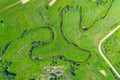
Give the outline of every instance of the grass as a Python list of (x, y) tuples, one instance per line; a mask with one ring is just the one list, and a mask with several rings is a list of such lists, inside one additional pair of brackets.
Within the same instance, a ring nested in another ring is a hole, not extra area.
[(120, 44), (119, 43), (120, 37), (119, 39), (120, 31), (119, 29), (116, 33), (115, 33), (109, 38), (104, 42), (103, 46), (103, 50), (108, 58), (118, 71), (119, 72), (120, 71), (119, 66), (120, 68), (119, 63), (120, 62), (119, 55), (120, 57), (119, 52), (120, 51), (119, 46)]
[[(120, 10), (119, 6), (120, 2), (119, 0), (115, 0), (112, 4), (112, 5), (106, 16), (102, 18), (106, 13), (111, 4), (112, 0), (107, 1), (107, 0), (103, 0), (108, 2), (106, 2), (106, 4), (101, 0), (97, 0), (98, 2), (96, 2), (89, 0), (57, 0), (57, 1), (52, 7), (48, 7), (48, 10), (46, 7), (50, 1), (51, 0), (33, 0), (24, 5), (21, 3), (7, 9), (2, 12), (0, 12), (0, 22), (2, 19), (3, 23), (0, 23), (0, 54), (2, 54), (3, 50), (5, 51), (2, 60), (0, 67), (0, 79), (5, 80), (6, 80), (12, 76), (11, 80), (23, 80), (27, 80), (31, 78), (32, 77), (36, 80), (38, 80), (43, 71), (44, 66), (63, 66), (67, 69), (63, 75), (67, 76), (69, 79), (74, 80), (117, 80), (117, 78), (113, 74), (109, 68), (107, 64), (102, 58), (97, 49), (98, 45), (98, 44), (103, 37), (111, 30), (117, 26), (112, 26), (115, 24), (119, 25)], [(119, 42), (119, 36), (115, 41), (112, 37), (107, 40), (105, 45), (111, 49), (110, 53), (114, 53), (116, 55), (112, 57), (111, 58), (111, 54), (106, 53), (106, 55), (111, 61), (114, 65), (120, 61), (115, 59), (120, 57), (118, 53), (119, 49), (119, 45), (114, 45)], [(33, 56), (48, 58), (49, 57), (61, 55), (66, 57), (61, 59), (54, 57), (55, 58), (46, 59), (42, 61), (32, 59), (29, 54), (32, 46), (35, 46), (31, 43), (35, 41), (43, 41), (47, 42), (52, 41), (48, 44), (44, 46), (44, 42), (33, 50)], [(0, 0), (0, 11), (9, 5), (10, 5), (16, 2), (17, 0), (12, 1), (4, 0)], [(51, 30), (42, 28), (31, 31), (31, 30), (39, 27), (43, 27), (44, 26), (49, 26), (53, 29), (54, 35), (54, 40), (51, 41)], [(102, 75), (99, 71), (99, 69), (104, 69), (107, 74), (107, 76)], [(62, 11), (67, 5), (68, 7), (67, 11), (63, 14), (61, 14)], [(8, 67), (9, 75), (9, 77), (5, 71), (4, 71), (6, 67)], [(9, 62), (12, 62), (11, 66), (5, 65), (5, 64), (6, 60), (8, 65)], [(16, 75), (17, 76), (10, 75), (10, 73), (15, 73)], [(89, 52), (91, 52), (91, 56), (89, 59)], [(72, 75), (71, 71), (75, 73), (75, 77), (74, 75)], [(6, 49), (6, 45), (9, 43), (10, 44)], [(60, 22), (63, 22), (62, 26), (60, 26)], [(119, 34), (119, 30), (117, 34), (113, 34), (118, 36)], [(94, 23), (95, 21), (95, 24), (90, 27), (90, 25)], [(82, 27), (88, 28), (87, 30), (83, 30), (85, 29)], [(97, 4), (99, 1), (100, 1), (100, 4)], [(103, 50), (105, 49), (103, 44)], [(118, 71), (120, 69), (116, 67)], [(113, 44), (108, 44), (111, 42)], [(61, 78), (60, 80), (65, 80)], [(82, 17), (82, 22), (81, 19), (81, 15)]]

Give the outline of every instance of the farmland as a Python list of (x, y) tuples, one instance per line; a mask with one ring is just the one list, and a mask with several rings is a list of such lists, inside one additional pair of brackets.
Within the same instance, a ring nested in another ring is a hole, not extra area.
[[(118, 0), (56, 0), (56, 2), (49, 7), (50, 0), (31, 0), (24, 4), (18, 0), (11, 0), (13, 1), (5, 0), (0, 0), (0, 58), (0, 80), (119, 80), (119, 78), (116, 74), (108, 64), (103, 58), (99, 52), (98, 46), (103, 37), (107, 35), (111, 31), (115, 28), (120, 25), (120, 1)], [(119, 60), (120, 54), (120, 28), (117, 31), (104, 41), (101, 48), (106, 57), (114, 67), (119, 74), (120, 72), (120, 58)]]

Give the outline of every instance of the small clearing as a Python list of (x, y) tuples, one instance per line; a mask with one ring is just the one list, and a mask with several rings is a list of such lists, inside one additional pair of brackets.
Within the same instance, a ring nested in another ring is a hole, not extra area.
[(21, 0), (22, 2), (22, 4), (24, 4), (30, 1), (31, 0)]
[(56, 0), (52, 0), (49, 4), (50, 8), (56, 1)]

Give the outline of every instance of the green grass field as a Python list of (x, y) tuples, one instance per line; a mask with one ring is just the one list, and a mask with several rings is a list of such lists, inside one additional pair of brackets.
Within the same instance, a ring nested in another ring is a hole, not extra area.
[[(52, 0), (30, 0), (30, 2), (23, 4), (18, 0), (0, 0), (0, 80), (119, 80), (116, 74), (112, 71), (110, 67), (105, 61), (100, 54), (98, 50), (98, 44), (106, 34), (120, 24), (120, 9), (119, 4), (120, 6), (120, 0), (57, 0), (55, 4), (50, 7), (49, 4)], [(120, 29), (105, 41), (102, 46), (102, 49), (106, 56), (117, 70), (120, 74), (120, 58), (119, 60), (120, 54)], [(105, 72), (101, 72), (102, 69)]]
[(120, 30), (117, 31), (117, 32), (113, 34), (110, 38), (105, 41), (103, 45), (103, 49), (105, 53), (108, 58), (119, 72), (120, 74), (120, 62), (119, 55), (120, 57), (119, 51), (120, 53), (120, 47), (118, 46), (120, 46), (119, 42), (120, 38), (119, 34), (120, 36)]

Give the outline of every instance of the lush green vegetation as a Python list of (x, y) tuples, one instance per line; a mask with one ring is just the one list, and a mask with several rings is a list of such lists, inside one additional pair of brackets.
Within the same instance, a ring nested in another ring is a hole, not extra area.
[[(120, 1), (118, 0), (63, 0), (59, 0), (51, 7), (47, 6), (51, 0), (32, 0), (24, 5), (20, 1), (16, 0), (8, 1), (10, 0), (0, 0), (0, 56), (0, 80), (41, 80), (44, 78), (47, 80), (57, 80), (55, 79), (62, 80), (117, 80), (118, 78), (114, 74), (107, 64), (103, 59), (99, 53), (97, 49), (100, 41), (107, 33), (118, 25), (119, 25), (120, 9), (119, 4), (120, 6)], [(117, 37), (111, 37), (107, 40), (103, 46), (103, 49), (106, 54), (106, 55), (114, 65), (116, 65), (117, 70), (120, 71), (119, 68), (120, 64), (120, 60), (118, 60), (119, 56), (119, 42), (119, 31), (115, 34)], [(100, 69), (104, 70), (106, 74), (106, 77), (99, 71)], [(106, 53), (105, 51), (108, 50)]]
[(106, 54), (106, 55), (108, 58), (112, 63), (118, 71), (119, 73), (120, 71), (120, 58), (119, 60), (120, 53), (119, 55), (120, 51), (120, 44), (119, 39), (120, 41), (120, 35), (119, 37), (120, 33), (120, 30), (117, 31), (117, 32), (113, 34), (110, 38), (105, 41), (103, 45), (103, 50)]

